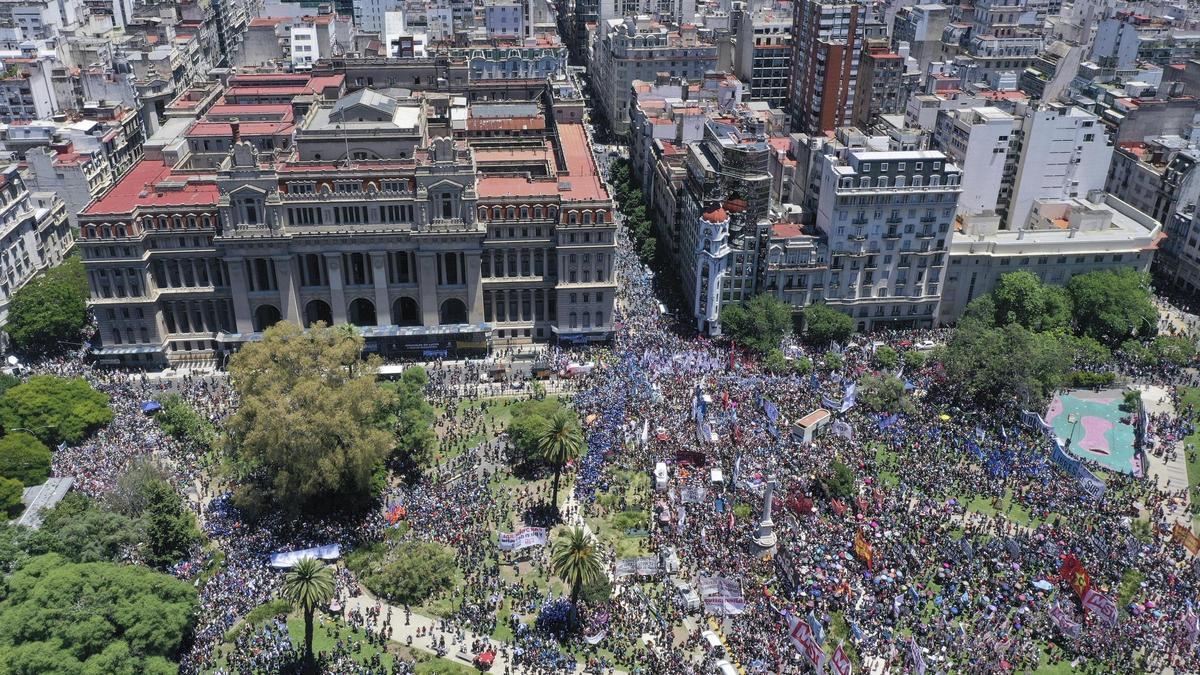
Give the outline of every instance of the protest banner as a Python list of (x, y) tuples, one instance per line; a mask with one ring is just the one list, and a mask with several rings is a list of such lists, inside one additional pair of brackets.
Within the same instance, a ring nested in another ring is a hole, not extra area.
[(811, 628), (803, 618), (788, 614), (787, 619), (788, 625), (789, 639), (799, 652), (807, 657), (811, 664), (820, 672), (822, 663), (824, 659), (824, 652), (814, 638)]
[(514, 533), (500, 533), (498, 542), (500, 551), (519, 551), (531, 547), (544, 545), (547, 540), (547, 528), (525, 527)]
[(1094, 590), (1089, 588), (1083, 598), (1083, 606), (1085, 610), (1092, 611), (1103, 622), (1107, 625), (1112, 626), (1117, 625), (1118, 619), (1117, 606), (1113, 599)]
[(1183, 546), (1187, 551), (1193, 555), (1200, 553), (1200, 537), (1198, 537), (1186, 526), (1176, 521), (1171, 530), (1172, 539)]

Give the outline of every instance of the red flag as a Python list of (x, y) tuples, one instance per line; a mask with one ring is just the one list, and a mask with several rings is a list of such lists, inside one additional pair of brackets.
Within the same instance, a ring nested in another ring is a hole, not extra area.
[(1090, 588), (1090, 577), (1083, 565), (1074, 555), (1067, 555), (1064, 559), (1059, 573), (1061, 578), (1067, 582), (1082, 600)]
[(844, 516), (844, 515), (848, 507), (841, 501), (833, 498), (830, 502), (831, 506), (836, 513), (840, 516)]
[(861, 529), (856, 532), (854, 544), (855, 553), (867, 563), (869, 571), (873, 569), (873, 550), (871, 545), (865, 538)]

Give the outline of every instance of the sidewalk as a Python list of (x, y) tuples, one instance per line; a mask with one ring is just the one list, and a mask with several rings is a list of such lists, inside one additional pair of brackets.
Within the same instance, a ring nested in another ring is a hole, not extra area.
[[(1160, 491), (1172, 493), (1184, 490), (1185, 498), (1181, 504), (1170, 501), (1167, 507), (1167, 521), (1179, 520), (1190, 525), (1192, 519), (1188, 509), (1190, 501), (1189, 486), (1185, 454), (1181, 447), (1177, 447), (1175, 459), (1169, 462), (1151, 453), (1147, 453), (1149, 477), (1157, 478), (1157, 487)], [(1142, 398), (1148, 412), (1152, 414), (1163, 413), (1175, 414), (1169, 393), (1165, 388), (1152, 385), (1141, 385), (1137, 388), (1142, 392)]]
[[(453, 638), (458, 631), (452, 630), (444, 632), (437, 627), (441, 620), (411, 612), (409, 625), (405, 626), (404, 609), (375, 598), (367, 589), (363, 588), (360, 596), (346, 600), (343, 612), (356, 610), (364, 614), (379, 604), (391, 619), (390, 623), (393, 628), (392, 641), (401, 645), (408, 645), (407, 638), (412, 635), (411, 647), (433, 654), (437, 651), (433, 644), (434, 637), (445, 637), (446, 653), (445, 658), (471, 667), (475, 652), (470, 651), (470, 645), (478, 640), (485, 639), (489, 649), (494, 650), (495, 656), (492, 668), (488, 672), (498, 673), (533, 674), (535, 670), (526, 666), (514, 666), (510, 658), (513, 645), (482, 636), (465, 629), (461, 631), (464, 640), (458, 642)], [(584, 665), (577, 663), (573, 673), (584, 673)], [(610, 670), (611, 675), (627, 675), (624, 671)], [(426, 633), (422, 638), (417, 636), (418, 629), (425, 629)]]

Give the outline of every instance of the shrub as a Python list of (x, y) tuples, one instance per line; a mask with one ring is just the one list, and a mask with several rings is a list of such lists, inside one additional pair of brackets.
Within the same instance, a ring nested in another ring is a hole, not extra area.
[(373, 593), (390, 601), (411, 604), (419, 604), (434, 595), (449, 588), (453, 580), (456, 567), (454, 557), (446, 548), (434, 542), (402, 542), (380, 559), (377, 552), (355, 562), (360, 566), (365, 565), (363, 582)]

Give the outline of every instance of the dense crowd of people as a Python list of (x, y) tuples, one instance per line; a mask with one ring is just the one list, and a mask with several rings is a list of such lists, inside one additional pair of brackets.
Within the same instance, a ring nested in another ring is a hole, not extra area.
[[(796, 342), (783, 345), (786, 355), (817, 364), (811, 373), (770, 374), (749, 354), (721, 342), (679, 334), (660, 310), (654, 279), (622, 237), (615, 344), (564, 351), (550, 347), (538, 360), (558, 372), (571, 362), (596, 364), (591, 373), (553, 385), (569, 395), (584, 425), (588, 451), (571, 469), (572, 493), (564, 514), (570, 523), (607, 513), (604, 496), (628, 490), (628, 476), (668, 465), (668, 483), (645, 497), (646, 505), (619, 502), (618, 509), (650, 507), (643, 551), (677, 553), (679, 571), (630, 577), (617, 575), (618, 557), (606, 542), (602, 556), (615, 588), (610, 598), (587, 602), (582, 630), (565, 637), (539, 629), (535, 618), (558, 599), (543, 581), (550, 576), (547, 546), (513, 556), (496, 550), (494, 534), (540, 523), (548, 488), (514, 484), (502, 428), (481, 399), (498, 394), (532, 395), (530, 382), (511, 375), (489, 384), (489, 363), (429, 363), (431, 403), (438, 406), (439, 465), (419, 480), (390, 484), (377, 510), (361, 517), (292, 521), (271, 515), (252, 523), (233, 507), (225, 487), (213, 482), (203, 451), (162, 433), (140, 405), (174, 392), (218, 426), (237, 404), (220, 376), (151, 379), (89, 368), (78, 355), (41, 362), (33, 371), (83, 377), (110, 396), (116, 420), (85, 443), (54, 452), (54, 474), (76, 477), (76, 489), (97, 498), (113, 490), (123, 471), (138, 457), (158, 457), (196, 512), (212, 547), (178, 566), (179, 575), (198, 580), (201, 612), (180, 672), (278, 673), (299, 656), (282, 618), (236, 628), (232, 648), (223, 644), (247, 612), (278, 596), (283, 575), (266, 565), (270, 553), (338, 542), (346, 550), (383, 539), (402, 507), (406, 528), (402, 538), (437, 542), (452, 550), (464, 582), (446, 592), (451, 610), (437, 628), (472, 652), (497, 647), (484, 636), (506, 635), (498, 653), (519, 673), (608, 672), (711, 673), (716, 656), (698, 638), (709, 617), (681, 605), (677, 584), (699, 589), (701, 578), (721, 577), (742, 590), (739, 608), (716, 616), (729, 651), (723, 656), (755, 672), (803, 673), (811, 667), (788, 639), (788, 617), (802, 617), (826, 638), (825, 652), (840, 644), (861, 664), (882, 664), (889, 673), (913, 669), (913, 641), (934, 670), (971, 673), (1036, 667), (1040, 660), (1068, 660), (1086, 672), (1196, 671), (1195, 603), (1200, 592), (1200, 563), (1167, 536), (1188, 497), (1186, 488), (1161, 491), (1154, 479), (1107, 471), (1104, 497), (1098, 500), (1050, 460), (1049, 441), (1015, 406), (999, 410), (965, 410), (937, 397), (936, 369), (915, 367), (902, 371), (914, 410), (892, 416), (852, 404), (808, 445), (792, 433), (802, 417), (848, 395), (848, 385), (874, 369), (873, 344), (885, 344), (902, 351), (948, 339), (946, 331), (895, 331), (836, 348), (841, 365), (826, 369), (820, 351)], [(378, 614), (331, 611), (326, 620), (336, 646), (320, 656), (327, 672), (406, 673), (413, 665), (403, 659), (363, 659), (364, 640), (386, 649), (402, 629)], [(1196, 374), (1161, 365), (1124, 374), (1169, 388), (1174, 412), (1157, 412), (1149, 419), (1150, 453), (1169, 462), (1198, 451), (1178, 443), (1194, 431), (1199, 412), (1176, 398), (1177, 386), (1196, 383)], [(1116, 627), (1085, 611), (1061, 572), (1065, 559), (1078, 560), (1095, 590), (1121, 604)], [(766, 551), (754, 543), (766, 494), (773, 495), (775, 546)], [(348, 569), (337, 568), (337, 607), (363, 590)], [(854, 483), (845, 494), (833, 489), (833, 464), (848, 468)], [(1080, 625), (1077, 634), (1050, 616), (1054, 605)]]

